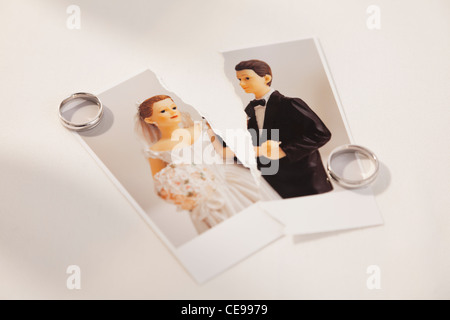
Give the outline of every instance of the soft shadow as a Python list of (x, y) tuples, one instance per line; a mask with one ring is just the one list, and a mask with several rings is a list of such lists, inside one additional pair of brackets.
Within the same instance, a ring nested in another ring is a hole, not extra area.
[(107, 106), (103, 105), (104, 114), (103, 115), (101, 119), (99, 124), (95, 127), (91, 129), (84, 131), (79, 132), (80, 136), (87, 137), (92, 137), (99, 136), (107, 132), (112, 126), (114, 122), (114, 116), (112, 112)]
[(389, 186), (391, 182), (391, 174), (389, 168), (382, 162), (380, 162), (379, 175), (372, 185), (372, 189), (374, 194), (377, 195), (381, 194), (386, 191)]
[(385, 166), (383, 162), (378, 163), (380, 164), (378, 176), (374, 182), (367, 188), (368, 187), (365, 187), (357, 189), (353, 189), (352, 191), (361, 195), (379, 195), (386, 191), (390, 184), (391, 180), (391, 176), (390, 171), (386, 165)]
[[(80, 103), (72, 105), (71, 107), (67, 105), (70, 103), (66, 104), (67, 108), (63, 107), (61, 111), (61, 115), (66, 119), (70, 121), (74, 121), (75, 114), (85, 107), (87, 107), (95, 105), (96, 112), (98, 112), (98, 106), (97, 106), (92, 102), (87, 100)], [(82, 122), (86, 121), (83, 118)], [(80, 99), (81, 101), (81, 98), (77, 98)], [(74, 122), (77, 123), (77, 121)]]
[[(74, 296), (66, 287), (66, 268), (75, 262), (87, 268), (103, 262), (108, 263), (107, 258), (98, 259), (98, 250), (105, 248), (127, 248), (123, 244), (134, 236), (129, 230), (122, 229), (120, 235), (107, 232), (99, 233), (95, 226), (102, 223), (102, 218), (95, 208), (91, 208), (93, 215), (89, 216), (86, 212), (77, 212), (71, 205), (72, 201), (80, 209), (79, 201), (103, 201), (99, 198), (98, 191), (94, 186), (85, 183), (75, 174), (58, 172), (49, 166), (34, 162), (25, 158), (19, 159), (6, 156), (0, 152), (0, 167), (3, 171), (0, 183), (0, 190), (6, 190), (7, 203), (4, 211), (0, 215), (0, 233), (2, 237), (0, 243), (1, 258), (6, 268), (17, 267), (17, 271), (8, 276), (10, 281), (3, 284), (0, 296), (8, 292), (8, 298), (17, 299), (33, 299), (40, 297), (47, 299), (71, 299), (82, 296), (90, 292), (81, 292)], [(120, 216), (115, 216), (108, 222), (113, 226), (121, 221)], [(39, 284), (45, 284), (44, 288), (37, 289)], [(26, 283), (23, 279), (34, 279)], [(23, 288), (33, 289), (23, 292)], [(108, 201), (103, 193), (103, 200)], [(113, 230), (109, 226), (105, 230)], [(13, 285), (17, 280), (17, 288)], [(27, 201), (21, 201), (25, 196)], [(2, 269), (2, 276), (6, 276)]]
[(314, 241), (327, 238), (334, 237), (339, 235), (345, 233), (353, 232), (370, 228), (379, 227), (381, 227), (381, 225), (379, 226), (371, 226), (356, 228), (343, 230), (326, 232), (302, 235), (296, 235), (292, 236), (292, 240), (294, 244), (305, 243)]

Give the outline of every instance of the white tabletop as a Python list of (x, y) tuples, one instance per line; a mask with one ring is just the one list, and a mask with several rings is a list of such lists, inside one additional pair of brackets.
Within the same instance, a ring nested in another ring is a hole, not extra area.
[[(0, 298), (53, 298), (270, 299), (337, 298), (377, 299), (382, 298), (450, 298), (450, 196), (450, 113), (449, 109), (450, 95), (450, 4), (447, 0), (415, 1), (298, 1), (134, 1), (22, 1), (2, 0), (0, 6), (0, 94), (2, 98), (0, 124)], [(73, 136), (59, 124), (55, 108), (65, 96), (75, 91), (99, 92), (147, 67), (158, 70), (205, 48), (215, 51), (293, 40), (317, 35), (325, 53), (355, 141), (372, 149), (383, 162), (375, 198), (385, 221), (385, 226), (293, 238), (283, 237), (202, 286), (196, 284)], [(81, 267), (81, 290), (68, 290), (66, 269), (70, 264)], [(81, 29), (68, 30), (66, 8), (75, 3), (81, 8)], [(379, 5), (382, 29), (370, 30), (365, 23), (371, 14), (365, 11), (370, 4)], [(367, 267), (378, 265), (381, 272), (381, 290), (368, 290)]]

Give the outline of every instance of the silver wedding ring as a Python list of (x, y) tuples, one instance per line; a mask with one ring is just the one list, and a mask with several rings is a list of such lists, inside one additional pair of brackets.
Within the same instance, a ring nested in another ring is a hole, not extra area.
[[(373, 152), (366, 148), (358, 145), (348, 144), (350, 145), (345, 145), (335, 148), (328, 157), (328, 161), (327, 168), (329, 175), (340, 185), (346, 188), (357, 188), (365, 186), (373, 182), (376, 178), (378, 174), (379, 168), (379, 162), (377, 156)], [(349, 153), (360, 154), (366, 157), (370, 160), (373, 165), (373, 169), (369, 172), (365, 178), (361, 179), (349, 179), (339, 176), (333, 169), (331, 165), (332, 160), (337, 156), (344, 153)]]
[[(103, 115), (103, 106), (99, 98), (92, 94), (88, 93), (75, 93), (63, 100), (60, 105), (58, 111), (61, 122), (65, 127), (71, 130), (77, 131), (81, 131), (91, 129), (98, 125)], [(65, 119), (62, 113), (62, 110), (65, 105), (71, 101), (76, 99), (82, 99), (90, 101), (94, 103), (98, 106), (98, 111), (94, 119), (88, 121), (83, 123), (75, 123)]]

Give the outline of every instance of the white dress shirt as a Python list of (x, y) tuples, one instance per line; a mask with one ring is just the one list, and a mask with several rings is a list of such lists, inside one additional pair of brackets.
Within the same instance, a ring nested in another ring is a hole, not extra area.
[(263, 127), (265, 116), (265, 112), (267, 103), (271, 95), (275, 90), (272, 87), (269, 92), (264, 95), (261, 99), (265, 99), (266, 103), (266, 105), (265, 106), (259, 105), (254, 107), (256, 119), (260, 134), (261, 134)]

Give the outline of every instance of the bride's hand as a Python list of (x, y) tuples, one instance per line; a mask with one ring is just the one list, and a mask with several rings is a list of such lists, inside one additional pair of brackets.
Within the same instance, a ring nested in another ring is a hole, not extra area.
[(193, 199), (189, 198), (185, 198), (179, 205), (182, 209), (187, 210), (189, 211), (194, 209), (196, 207), (197, 203)]
[(172, 195), (172, 199), (176, 205), (185, 210), (192, 210), (196, 205), (196, 201), (191, 198), (184, 195)]
[(191, 198), (184, 195), (181, 195), (173, 194), (162, 188), (158, 195), (163, 199), (166, 200), (171, 201), (182, 209), (185, 210), (192, 210), (197, 204), (194, 199)]
[(161, 189), (158, 194), (162, 199), (167, 200), (171, 197), (170, 196), (169, 191), (168, 193), (165, 189)]

